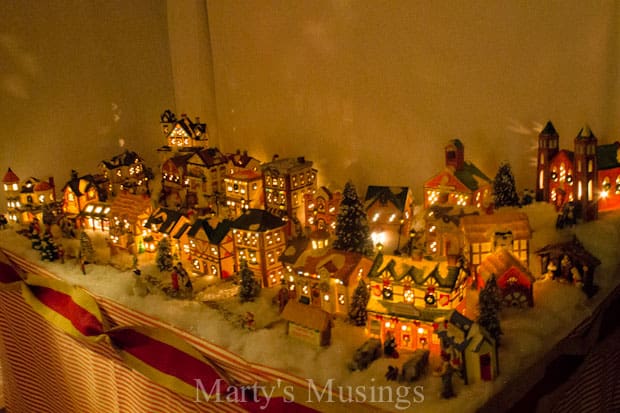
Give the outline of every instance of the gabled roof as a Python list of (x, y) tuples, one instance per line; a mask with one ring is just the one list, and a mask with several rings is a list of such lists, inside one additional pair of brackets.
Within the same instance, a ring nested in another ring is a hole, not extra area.
[(124, 166), (129, 166), (134, 164), (143, 163), (143, 160), (136, 152), (127, 150), (122, 153), (113, 157), (108, 161), (102, 161), (101, 164), (106, 168), (110, 170), (118, 168)]
[(531, 273), (529, 271), (521, 262), (518, 258), (504, 248), (501, 248), (484, 258), (477, 270), (485, 281), (493, 274), (495, 274), (499, 283), (501, 285), (503, 277), (507, 272), (516, 270), (519, 275), (527, 279), (527, 283), (531, 285), (535, 280)]
[(578, 140), (595, 140), (596, 138), (588, 125), (585, 125), (579, 132), (576, 138)]
[(290, 300), (286, 305), (281, 315), (282, 318), (288, 321), (313, 330), (322, 331), (328, 329), (331, 325), (331, 317), (329, 313), (320, 308), (299, 303), (295, 300)]
[(310, 244), (310, 239), (307, 237), (296, 237), (292, 239), (287, 241), (286, 248), (280, 256), (278, 260), (284, 264), (293, 266), (300, 258), (303, 255), (308, 253), (308, 248)]
[[(385, 265), (383, 265), (384, 257), (382, 253), (378, 253), (369, 272), (369, 278), (380, 279), (387, 272), (394, 281), (401, 282), (404, 278), (409, 277), (417, 286), (424, 286), (430, 281), (435, 282), (438, 288), (451, 290), (455, 288), (460, 272), (458, 267), (448, 266), (447, 264), (440, 267), (440, 263), (435, 261), (428, 260), (416, 261), (406, 257), (402, 257), (392, 256)], [(446, 273), (443, 275), (439, 272)]]
[(370, 260), (361, 254), (333, 249), (329, 249), (320, 255), (315, 255), (306, 249), (305, 254), (301, 254), (298, 258), (292, 265), (294, 272), (299, 272), (319, 275), (324, 271), (328, 272), (330, 277), (342, 281), (343, 285), (348, 286), (352, 276), (356, 276), (353, 271), (361, 264), (363, 267), (370, 268), (372, 263)]
[(531, 230), (528, 217), (525, 213), (509, 211), (497, 211), (496, 213), (483, 215), (469, 215), (461, 218), (461, 227), (468, 242), (472, 243), (489, 242), (494, 231), (511, 231), (514, 239), (521, 240), (525, 239), (527, 240), (531, 239)]
[[(206, 136), (207, 130), (207, 126), (205, 123), (201, 123), (197, 117), (196, 122), (194, 122), (185, 114), (181, 114), (181, 119), (177, 120), (173, 113), (173, 119), (167, 119), (171, 122), (174, 122), (167, 137), (174, 131), (177, 126), (181, 128), (184, 132), (188, 136), (195, 140), (206, 140), (209, 138)], [(164, 115), (162, 115), (162, 122), (166, 121), (163, 118)]]
[(146, 222), (145, 227), (152, 229), (152, 226), (155, 225), (155, 232), (157, 232), (170, 235), (179, 221), (186, 220), (184, 221), (189, 221), (184, 215), (177, 211), (165, 208), (159, 208), (153, 212)]
[(575, 237), (571, 240), (566, 242), (562, 242), (554, 244), (549, 244), (536, 251), (536, 254), (540, 256), (544, 255), (548, 255), (554, 258), (558, 258), (564, 255), (568, 255), (571, 259), (573, 261), (577, 260), (582, 264), (589, 266), (592, 270), (596, 267), (601, 264), (601, 261), (584, 248), (580, 241)]
[(234, 165), (238, 167), (245, 168), (250, 162), (255, 161), (260, 165), (260, 161), (253, 157), (248, 155), (247, 151), (240, 152), (239, 150), (235, 153), (227, 154), (227, 159)]
[(175, 156), (168, 159), (166, 162), (172, 162), (177, 168), (180, 167), (184, 167), (187, 165), (187, 161), (195, 154), (193, 153), (187, 153), (189, 154), (184, 154)]
[(229, 232), (231, 228), (232, 222), (231, 220), (225, 219), (217, 223), (214, 229), (211, 225), (208, 219), (197, 219), (195, 223), (191, 227), (188, 232), (188, 237), (195, 237), (199, 231), (203, 230), (210, 244), (219, 245), (221, 242)]
[(559, 160), (559, 158), (564, 158), (570, 162), (571, 163), (575, 162), (574, 161), (574, 152), (569, 150), (561, 149), (556, 154), (552, 159), (552, 163)]
[(620, 162), (618, 158), (618, 152), (620, 149), (620, 142), (615, 142), (611, 144), (599, 145), (598, 144), (596, 153), (597, 157), (597, 166), (599, 170), (604, 170), (609, 169), (616, 168), (620, 167)]
[(262, 175), (260, 171), (255, 171), (247, 169), (241, 169), (236, 171), (231, 175), (228, 176), (228, 178), (237, 180), (242, 181), (248, 181), (248, 182), (256, 180), (262, 180)]
[(97, 182), (94, 176), (89, 174), (81, 177), (74, 176), (63, 186), (62, 191), (64, 192), (68, 188), (78, 196), (84, 195), (91, 187), (93, 187), (98, 190)]
[(20, 193), (24, 194), (27, 193), (33, 193), (35, 190), (35, 186), (39, 183), (41, 182), (38, 178), (32, 177), (27, 178), (22, 184), (21, 188)]
[(11, 168), (8, 168), (8, 169), (4, 176), (2, 180), (2, 183), (8, 183), (6, 184), (13, 183), (19, 183), (19, 177), (13, 172)]
[[(196, 153), (197, 155), (204, 164), (205, 166), (210, 167), (219, 165), (225, 163), (227, 163), (227, 159), (225, 155), (217, 148), (212, 147), (210, 148), (205, 148)], [(189, 163), (195, 163), (194, 161)]]
[(110, 216), (125, 219), (130, 223), (134, 223), (145, 214), (149, 212), (152, 207), (150, 198), (145, 195), (136, 195), (121, 191), (113, 200), (110, 206)]
[(370, 208), (374, 203), (379, 202), (384, 205), (389, 202), (393, 204), (399, 211), (404, 212), (406, 207), (408, 206), (406, 202), (410, 194), (410, 189), (407, 187), (399, 187), (377, 186), (368, 186), (365, 198), (365, 205), (366, 209)]
[(233, 228), (259, 232), (263, 232), (285, 226), (285, 221), (269, 212), (265, 210), (257, 209), (248, 209), (241, 216), (234, 220), (231, 226)]
[(454, 175), (468, 188), (473, 191), (477, 190), (484, 186), (491, 184), (491, 180), (479, 169), (471, 162), (465, 161), (463, 164), (462, 168), (454, 172)]

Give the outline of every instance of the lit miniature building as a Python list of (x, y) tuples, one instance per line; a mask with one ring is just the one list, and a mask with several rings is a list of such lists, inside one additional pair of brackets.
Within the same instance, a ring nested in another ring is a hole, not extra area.
[(285, 279), (291, 296), (301, 303), (321, 308), (331, 314), (348, 315), (349, 304), (360, 279), (365, 279), (372, 265), (372, 261), (361, 254), (331, 249), (325, 244), (330, 233), (324, 232), (313, 233), (309, 239), (305, 237), (306, 243), (301, 245), (297, 239), (290, 242), (281, 258), (286, 268)]
[(212, 226), (208, 219), (197, 219), (188, 232), (189, 244), (190, 248), (189, 253), (190, 259), (192, 263), (192, 270), (195, 275), (208, 276), (224, 279), (228, 277), (234, 273), (234, 257), (233, 240), (231, 232), (231, 226), (232, 222), (228, 220), (224, 220)]
[[(529, 254), (530, 242), (532, 235), (528, 217), (525, 213), (509, 211), (499, 211), (489, 215), (474, 215), (466, 216), (461, 219), (461, 228), (464, 234), (466, 244), (465, 249), (472, 276), (478, 274), (478, 267), (487, 256), (501, 248), (506, 249), (521, 261), (525, 268), (529, 268)], [(478, 287), (483, 285), (478, 277)]]
[(407, 243), (413, 215), (413, 197), (408, 187), (369, 186), (366, 193), (365, 202), (366, 214), (368, 218), (368, 223), (374, 245), (381, 243), (385, 251), (399, 251), (402, 245)]
[(466, 216), (475, 215), (480, 215), (479, 209), (473, 206), (462, 207), (433, 205), (427, 210), (425, 216), (425, 253), (436, 258), (443, 257), (447, 258), (450, 263), (454, 264), (457, 257), (461, 256), (465, 246), (465, 242), (462, 231), (460, 227), (461, 219)]
[(191, 226), (189, 219), (178, 211), (160, 207), (152, 213), (144, 225), (147, 231), (143, 239), (144, 246), (138, 245), (139, 249), (151, 252), (155, 251), (159, 242), (164, 236), (170, 238), (171, 251), (173, 255), (177, 254), (178, 258), (186, 259), (189, 258), (189, 240), (187, 234)]
[(36, 217), (41, 222), (43, 222), (43, 210), (45, 206), (53, 206), (55, 203), (55, 187), (53, 177), (46, 181), (42, 181), (36, 178), (32, 177), (22, 183), (19, 195), (18, 217), (18, 221), (23, 225), (29, 224)]
[(472, 163), (464, 160), (464, 147), (460, 140), (454, 138), (445, 148), (445, 170), (436, 175), (424, 184), (424, 208), (434, 205), (451, 205), (462, 206), (473, 205), (479, 208), (487, 207), (492, 200), (492, 181)]
[(246, 210), (251, 208), (260, 209), (264, 208), (264, 200), (263, 181), (262, 174), (258, 171), (238, 169), (225, 178), (226, 196), (226, 203), (232, 217), (237, 217)]
[(522, 262), (506, 249), (502, 248), (484, 258), (478, 269), (478, 273), (483, 286), (492, 275), (496, 277), (497, 283), (504, 305), (513, 307), (534, 306), (533, 295), (533, 285), (535, 280), (528, 269), (524, 266)]
[(499, 363), (497, 355), (497, 347), (495, 341), (485, 329), (457, 311), (453, 311), (448, 316), (435, 320), (435, 332), (445, 346), (441, 350), (450, 355), (450, 361), (460, 372), (465, 384), (471, 384), (482, 381), (493, 381), (499, 373)]
[(187, 169), (184, 183), (187, 187), (186, 204), (188, 208), (214, 208), (218, 195), (224, 196), (225, 189), (224, 184), (224, 180), (227, 175), (227, 157), (216, 148), (204, 148), (191, 156), (187, 161)]
[(120, 192), (110, 205), (109, 214), (109, 229), (111, 242), (114, 247), (128, 250), (133, 253), (141, 253), (145, 251), (144, 242), (143, 238), (149, 234), (145, 225), (153, 210), (150, 197), (143, 195), (136, 195), (125, 192)]
[(181, 119), (177, 119), (175, 114), (167, 109), (160, 117), (162, 131), (166, 139), (166, 145), (159, 150), (164, 153), (167, 152), (172, 153), (195, 148), (206, 148), (208, 145), (208, 134), (206, 123), (201, 123), (199, 118), (193, 121), (185, 114), (181, 114)]
[[(618, 176), (620, 170), (617, 158), (617, 147), (610, 145), (598, 146), (597, 139), (587, 126), (581, 129), (574, 141), (574, 152), (559, 149), (559, 136), (550, 120), (539, 134), (538, 148), (536, 194), (536, 200), (550, 202), (560, 209), (568, 202), (573, 202), (577, 209), (576, 214), (586, 220), (596, 219), (601, 206), (605, 209), (614, 209), (617, 202), (616, 195), (620, 195), (620, 180)], [(614, 199), (609, 202), (604, 200), (610, 196), (612, 191)]]
[(160, 204), (172, 207), (180, 207), (185, 205), (185, 201), (188, 183), (186, 176), (188, 167), (187, 162), (195, 153), (186, 153), (181, 155), (173, 156), (162, 163), (161, 172), (162, 172), (161, 181), (162, 186), (160, 198)]
[(228, 161), (227, 168), (228, 166), (228, 174), (232, 175), (237, 172), (242, 171), (251, 171), (255, 172), (260, 173), (261, 169), (261, 162), (257, 159), (249, 155), (247, 151), (242, 151), (238, 150), (234, 153), (226, 154)]
[(368, 331), (371, 336), (378, 337), (383, 341), (389, 333), (394, 337), (398, 346), (406, 349), (426, 348), (438, 353), (440, 348), (439, 340), (433, 333), (433, 321), (439, 317), (447, 316), (452, 310), (466, 311), (467, 273), (462, 267), (450, 266), (446, 263), (427, 260), (414, 260), (398, 256), (385, 256), (380, 252), (376, 257), (368, 277), (370, 281), (370, 299), (367, 306), (368, 316)]
[(254, 209), (249, 209), (232, 222), (236, 266), (239, 268), (239, 263), (243, 260), (247, 261), (248, 267), (261, 282), (264, 287), (278, 285), (283, 275), (283, 265), (278, 259), (284, 250), (286, 243), (285, 229), (286, 223), (280, 218), (264, 210)]
[(106, 200), (105, 192), (100, 189), (99, 184), (102, 182), (92, 175), (86, 175), (79, 177), (76, 171), (72, 171), (71, 178), (62, 189), (63, 199), (63, 204), (62, 209), (64, 213), (69, 218), (76, 221), (76, 225), (80, 226), (80, 221), (78, 215), (85, 210), (87, 205), (92, 203), (105, 202)]
[(277, 159), (262, 165), (265, 196), (265, 208), (276, 215), (288, 219), (287, 234), (293, 233), (293, 224), (301, 226), (300, 222), (305, 222), (305, 218), (302, 216), (304, 211), (303, 198), (305, 194), (316, 190), (316, 178), (317, 170), (312, 168), (313, 163), (302, 157), (295, 158)]
[(7, 212), (8, 216), (7, 218), (9, 222), (18, 222), (18, 213), (17, 209), (20, 207), (19, 192), (19, 183), (20, 181), (18, 176), (9, 168), (5, 174), (2, 181), (4, 191), (7, 204)]
[(311, 231), (324, 230), (331, 232), (335, 230), (336, 221), (343, 196), (341, 191), (330, 191), (327, 187), (321, 186), (314, 192), (309, 192), (304, 195), (305, 214), (306, 220), (305, 224)]
[(90, 202), (85, 206), (83, 211), (79, 214), (80, 221), (80, 225), (87, 229), (95, 231), (99, 230), (100, 231), (106, 232), (110, 230), (110, 223), (109, 219), (110, 207), (110, 203), (100, 202)]
[(108, 191), (113, 197), (122, 191), (126, 191), (135, 194), (149, 194), (149, 180), (153, 178), (153, 172), (144, 164), (144, 160), (135, 152), (131, 151), (126, 151), (108, 160), (100, 162), (99, 167), (103, 175), (108, 181)]

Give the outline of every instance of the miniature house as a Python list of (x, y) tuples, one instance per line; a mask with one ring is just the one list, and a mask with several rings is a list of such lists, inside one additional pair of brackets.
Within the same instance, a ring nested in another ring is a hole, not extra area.
[(574, 203), (580, 217), (586, 220), (597, 219), (599, 209), (614, 209), (620, 198), (620, 166), (617, 156), (618, 145), (614, 144), (598, 146), (598, 140), (587, 126), (581, 129), (574, 140), (574, 151), (559, 150), (559, 136), (550, 120), (539, 134), (538, 147), (536, 192), (536, 200), (553, 203), (559, 209), (569, 202)]
[(479, 208), (486, 207), (492, 200), (492, 181), (479, 169), (472, 163), (464, 160), (464, 147), (460, 140), (454, 138), (445, 148), (445, 169), (424, 183), (424, 207), (427, 208), (433, 205), (453, 205), (460, 206), (473, 205)]
[(308, 306), (297, 302), (293, 300), (288, 302), (280, 316), (287, 321), (287, 334), (290, 336), (317, 346), (326, 346), (330, 344), (332, 323), (330, 314), (320, 308)]
[(302, 157), (296, 158), (276, 159), (262, 165), (265, 208), (273, 214), (285, 218), (289, 221), (286, 230), (288, 235), (292, 234), (294, 227), (305, 221), (304, 212), (304, 195), (316, 190), (316, 180), (317, 170), (312, 168), (313, 163)]
[(386, 251), (399, 251), (402, 246), (408, 241), (409, 233), (413, 216), (413, 197), (409, 187), (369, 186), (367, 190), (364, 203), (370, 231), (373, 242), (376, 245), (380, 243)]
[(166, 140), (166, 145), (159, 151), (166, 152), (177, 152), (189, 149), (198, 148), (206, 148), (208, 144), (208, 133), (206, 123), (201, 123), (199, 117), (193, 122), (186, 114), (182, 114), (180, 119), (177, 119), (175, 114), (169, 110), (165, 110), (160, 117), (160, 122), (163, 134)]
[(185, 201), (187, 192), (186, 188), (188, 183), (186, 179), (187, 167), (187, 162), (194, 153), (184, 153), (184, 154), (173, 156), (163, 162), (161, 168), (161, 187), (160, 204), (165, 206), (176, 207), (185, 206)]
[(535, 280), (528, 269), (523, 265), (521, 261), (505, 248), (502, 248), (484, 258), (478, 268), (479, 280), (483, 286), (492, 275), (495, 275), (503, 303), (507, 306), (533, 306), (533, 285)]
[(234, 220), (232, 224), (236, 266), (239, 268), (239, 264), (242, 260), (246, 260), (255, 277), (261, 281), (263, 287), (278, 285), (284, 273), (282, 264), (278, 259), (284, 250), (286, 243), (285, 229), (286, 223), (280, 218), (264, 210), (254, 209), (248, 209), (241, 216)]
[(127, 250), (132, 253), (140, 253), (145, 251), (144, 244), (144, 237), (148, 235), (148, 230), (145, 226), (153, 210), (150, 198), (146, 195), (136, 195), (125, 192), (120, 192), (114, 199), (109, 208), (109, 224), (110, 238), (112, 245), (116, 248)]
[(18, 176), (10, 169), (9, 167), (2, 180), (2, 186), (7, 203), (6, 208), (8, 216), (7, 218), (9, 222), (18, 222), (18, 209), (20, 205), (19, 196), (19, 186), (20, 180)]
[(487, 256), (501, 248), (505, 248), (521, 261), (525, 268), (529, 268), (529, 246), (532, 235), (527, 214), (507, 210), (488, 215), (476, 215), (464, 216), (461, 220), (461, 228), (464, 234), (466, 245), (466, 251), (471, 273), (474, 275), (478, 274), (478, 267)]
[(305, 215), (306, 219), (305, 225), (312, 231), (321, 230), (326, 230), (330, 232), (334, 231), (343, 195), (341, 191), (330, 191), (326, 186), (321, 186), (315, 191), (304, 194)]
[(19, 212), (18, 217), (18, 221), (23, 225), (29, 224), (36, 217), (39, 221), (43, 222), (43, 212), (44, 208), (49, 207), (53, 208), (55, 204), (55, 186), (53, 178), (50, 177), (48, 181), (42, 181), (36, 178), (32, 177), (26, 180), (22, 183), (19, 195), (19, 204), (17, 208)]
[(260, 173), (261, 167), (261, 162), (257, 159), (249, 155), (247, 151), (242, 151), (238, 150), (234, 153), (226, 154), (228, 160), (227, 167), (228, 171), (228, 175), (232, 175), (237, 172), (244, 171), (251, 171), (255, 172)]
[(191, 226), (189, 219), (178, 211), (172, 210), (165, 208), (158, 208), (148, 218), (144, 226), (147, 232), (143, 239), (144, 245), (139, 246), (140, 250), (144, 249), (148, 252), (154, 252), (160, 240), (164, 237), (169, 237), (172, 253), (177, 255), (180, 259), (187, 259), (190, 251), (189, 240), (187, 234)]
[(246, 210), (251, 208), (256, 209), (262, 209), (264, 205), (263, 179), (260, 171), (240, 169), (234, 170), (232, 174), (228, 175), (225, 179), (226, 195), (226, 204), (229, 209), (229, 213), (231, 217), (237, 217)]
[(111, 208), (110, 203), (100, 202), (89, 202), (84, 208), (80, 215), (80, 224), (83, 228), (95, 231), (101, 231), (105, 232), (110, 230), (110, 224), (109, 215)]
[(445, 206), (433, 205), (425, 213), (425, 253), (435, 258), (442, 257), (446, 257), (450, 263), (455, 264), (457, 259), (463, 252), (465, 245), (465, 241), (461, 227), (461, 219), (466, 216), (475, 215), (480, 215), (479, 209), (473, 206), (458, 207), (454, 206)]
[(216, 148), (205, 148), (197, 152), (187, 159), (187, 167), (184, 184), (187, 188), (186, 199), (185, 205), (189, 208), (193, 208), (204, 209), (209, 208), (215, 210), (218, 199), (215, 198), (219, 195), (223, 196), (221, 200), (222, 202), (225, 193), (224, 180), (227, 175), (227, 159), (225, 155)]
[[(297, 240), (292, 240), (280, 258), (285, 265), (286, 270), (285, 279), (287, 283), (290, 295), (294, 296), (299, 303), (321, 308), (331, 314), (347, 315), (352, 295), (360, 280), (366, 277), (372, 265), (372, 261), (361, 254), (336, 250), (322, 246), (325, 241), (321, 238), (303, 238), (306, 242), (302, 244)], [(330, 235), (323, 230), (322, 234)]]
[(76, 171), (72, 171), (71, 178), (62, 189), (63, 200), (63, 204), (62, 208), (64, 213), (71, 219), (76, 220), (76, 225), (80, 225), (80, 220), (77, 219), (79, 214), (84, 211), (87, 205), (92, 203), (105, 202), (106, 198), (105, 191), (100, 188), (100, 184), (104, 181), (92, 175), (86, 175), (79, 177)]
[(213, 225), (206, 219), (197, 219), (191, 227), (188, 234), (190, 249), (189, 254), (194, 275), (205, 276), (209, 276), (223, 279), (228, 277), (234, 273), (234, 259), (233, 240), (231, 232), (231, 221), (225, 220)]
[(461, 371), (465, 384), (471, 384), (482, 381), (492, 381), (498, 376), (499, 366), (495, 341), (481, 326), (454, 310), (446, 317), (437, 319), (435, 323), (435, 334), (441, 339), (443, 351), (451, 355), (451, 364)]
[(594, 273), (596, 269), (602, 262), (586, 250), (582, 244), (574, 237), (571, 241), (547, 245), (536, 251), (541, 263), (541, 274), (548, 274), (551, 278), (582, 285), (585, 292), (589, 295), (595, 294), (596, 289), (593, 282)]
[(368, 333), (383, 340), (389, 333), (394, 337), (399, 347), (408, 349), (427, 348), (434, 352), (439, 352), (439, 342), (433, 334), (432, 324), (436, 318), (448, 315), (454, 309), (464, 312), (466, 308), (467, 274), (462, 267), (448, 266), (445, 261), (415, 260), (398, 256), (385, 256), (380, 253), (376, 257), (369, 275), (371, 295), (367, 306), (368, 316)]
[(126, 191), (135, 194), (144, 194), (149, 193), (149, 182), (153, 177), (152, 171), (144, 164), (144, 160), (135, 152), (126, 150), (126, 151), (108, 160), (100, 162), (99, 167), (103, 175), (108, 181), (108, 193), (112, 196), (114, 196), (122, 191)]

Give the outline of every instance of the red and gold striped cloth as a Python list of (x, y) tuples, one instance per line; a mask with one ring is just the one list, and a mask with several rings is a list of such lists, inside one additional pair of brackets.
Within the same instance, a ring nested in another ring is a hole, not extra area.
[[(83, 289), (69, 285), (47, 271), (5, 250), (6, 255), (0, 253), (0, 348), (5, 356), (1, 359), (7, 410), (13, 412), (210, 412), (265, 411), (309, 412), (325, 409), (306, 403), (307, 382), (301, 378), (264, 366), (249, 363), (233, 353), (158, 320), (104, 298), (95, 298)], [(274, 392), (268, 397), (247, 391), (256, 383), (269, 387)], [(371, 406), (358, 406), (361, 411), (375, 411)]]

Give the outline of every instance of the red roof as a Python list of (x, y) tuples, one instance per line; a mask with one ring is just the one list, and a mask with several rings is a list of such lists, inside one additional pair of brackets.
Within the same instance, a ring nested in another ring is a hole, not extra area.
[(10, 169), (12, 168), (8, 168), (8, 170), (4, 176), (2, 182), (5, 183), (19, 183), (19, 177)]

